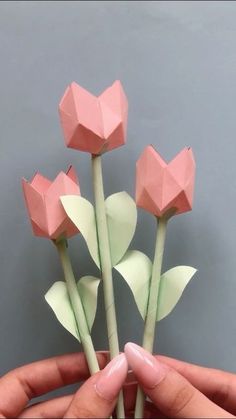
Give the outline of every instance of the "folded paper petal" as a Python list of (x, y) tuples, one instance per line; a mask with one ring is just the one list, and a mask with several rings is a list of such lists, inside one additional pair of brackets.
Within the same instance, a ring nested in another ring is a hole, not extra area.
[(61, 171), (53, 182), (49, 180), (38, 173), (34, 176), (32, 181), (28, 182), (24, 178), (22, 182), (24, 195), (29, 216), (31, 220), (32, 228), (35, 235), (43, 237), (47, 237), (52, 239), (56, 239), (61, 236), (68, 237), (78, 233), (78, 229), (71, 221), (68, 217), (60, 201), (60, 196), (69, 194), (80, 195), (80, 189), (77, 177), (74, 170), (71, 166), (66, 174)]
[(59, 104), (59, 113), (66, 144), (68, 147), (88, 152), (97, 155), (118, 147), (124, 144), (126, 139), (127, 123), (128, 105), (127, 100), (120, 81), (115, 81), (112, 86), (106, 89), (100, 96), (96, 97), (86, 90), (74, 82), (69, 85), (64, 94)]
[(34, 176), (31, 182), (31, 186), (37, 191), (41, 194), (46, 192), (50, 185), (51, 185), (51, 181), (37, 172)]
[(191, 148), (184, 148), (168, 165), (151, 145), (145, 148), (136, 165), (136, 202), (138, 206), (159, 217), (163, 216), (169, 209), (175, 209), (176, 214), (182, 213), (192, 209), (195, 172), (195, 164), (193, 154)]

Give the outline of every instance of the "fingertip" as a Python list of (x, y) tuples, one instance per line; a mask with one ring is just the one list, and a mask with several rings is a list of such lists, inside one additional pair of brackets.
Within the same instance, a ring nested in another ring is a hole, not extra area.
[(128, 362), (129, 368), (130, 366), (132, 370), (133, 364), (133, 354), (135, 353), (139, 353), (138, 347), (139, 348), (140, 348), (139, 345), (136, 344), (132, 342), (127, 342), (124, 347), (124, 351), (126, 358)]
[(69, 408), (64, 417), (69, 418), (101, 418), (109, 417), (114, 409), (118, 396), (127, 376), (128, 366), (127, 360), (124, 354), (120, 354), (114, 358), (107, 364), (105, 368), (99, 371), (88, 379), (77, 392)]
[(99, 373), (97, 381), (95, 385), (95, 389), (98, 395), (103, 398), (110, 401), (114, 400), (117, 396), (126, 378), (128, 370), (128, 362), (123, 352), (110, 361), (104, 369)]
[(124, 347), (124, 351), (126, 356), (127, 356), (128, 360), (129, 360), (134, 352), (139, 351), (139, 349), (143, 349), (140, 346), (132, 342), (127, 342)]
[(129, 366), (135, 371), (136, 368), (139, 363), (143, 363), (144, 359), (151, 357), (152, 359), (152, 355), (145, 350), (140, 346), (132, 342), (127, 342), (124, 349), (125, 351), (125, 355), (127, 359)]
[(125, 354), (127, 358), (129, 366), (131, 367), (134, 373), (137, 378), (144, 386), (148, 388), (152, 388), (158, 384), (165, 376), (168, 368), (162, 363), (157, 361), (154, 356), (144, 349), (138, 345), (130, 342), (125, 345)]

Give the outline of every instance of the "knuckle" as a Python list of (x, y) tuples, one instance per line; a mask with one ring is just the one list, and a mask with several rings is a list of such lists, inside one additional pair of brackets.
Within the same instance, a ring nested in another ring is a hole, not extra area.
[(175, 417), (181, 413), (191, 402), (194, 396), (195, 392), (194, 388), (187, 383), (183, 383), (180, 387), (173, 395), (172, 401), (170, 401), (168, 409), (168, 413), (171, 417)]

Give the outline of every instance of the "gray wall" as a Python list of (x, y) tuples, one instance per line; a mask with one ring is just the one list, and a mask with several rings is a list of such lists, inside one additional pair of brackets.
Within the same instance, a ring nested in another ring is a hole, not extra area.
[[(58, 354), (79, 350), (77, 342), (60, 325), (45, 302), (43, 296), (53, 282), (63, 277), (56, 252), (50, 241), (33, 237), (22, 197), (21, 180), (23, 176), (30, 179), (36, 170), (51, 178), (72, 163), (78, 171), (83, 195), (92, 200), (89, 155), (65, 148), (57, 111), (58, 102), (67, 84), (74, 80), (97, 95), (117, 78), (122, 81), (129, 100), (129, 124), (127, 145), (104, 156), (104, 171), (106, 195), (125, 189), (134, 196), (135, 162), (147, 143), (153, 143), (166, 160), (170, 159), (186, 145), (193, 147), (197, 164), (197, 172), (194, 211), (174, 218), (169, 225), (164, 264), (166, 268), (179, 264), (189, 264), (198, 268), (198, 274), (188, 286), (181, 301), (169, 317), (159, 323), (155, 347), (158, 352), (193, 362), (234, 371), (236, 355), (236, 288), (235, 265), (236, 233), (236, 130), (235, 113), (236, 91), (236, 2), (16, 2), (0, 2), (0, 143), (1, 147), (0, 204), (0, 374), (25, 363)], [(143, 326), (129, 291), (118, 275), (115, 279), (121, 349), (127, 340), (140, 342)], [(154, 218), (139, 210), (139, 223), (132, 247), (142, 249), (152, 258), (154, 239)], [(71, 243), (71, 252), (77, 276), (96, 272), (81, 238), (76, 236)], [(96, 349), (107, 348), (103, 307), (101, 302), (93, 332)]]

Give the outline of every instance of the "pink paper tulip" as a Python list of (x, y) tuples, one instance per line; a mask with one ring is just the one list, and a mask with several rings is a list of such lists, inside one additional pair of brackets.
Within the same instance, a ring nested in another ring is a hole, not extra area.
[(31, 220), (33, 231), (36, 236), (46, 237), (52, 239), (56, 239), (63, 235), (65, 237), (69, 237), (78, 233), (78, 229), (74, 225), (67, 216), (60, 201), (60, 196), (69, 194), (74, 195), (80, 195), (80, 186), (74, 169), (71, 166), (66, 173), (60, 172), (53, 182), (44, 177), (40, 173), (36, 173), (31, 182), (26, 181), (24, 178), (22, 181), (24, 195), (29, 216)]
[(97, 97), (92, 94), (74, 82), (69, 85), (62, 98), (59, 105), (59, 113), (66, 144), (68, 147), (91, 153), (97, 155), (121, 146), (125, 143), (126, 139), (127, 123), (128, 103), (120, 81), (115, 81), (112, 86), (106, 89), (102, 94)]
[(136, 202), (138, 206), (159, 217), (163, 216), (169, 209), (175, 209), (175, 214), (179, 214), (188, 211), (192, 209), (195, 172), (195, 163), (193, 154), (191, 148), (185, 148), (169, 163), (165, 162), (152, 146), (147, 146), (137, 162), (136, 167)]

